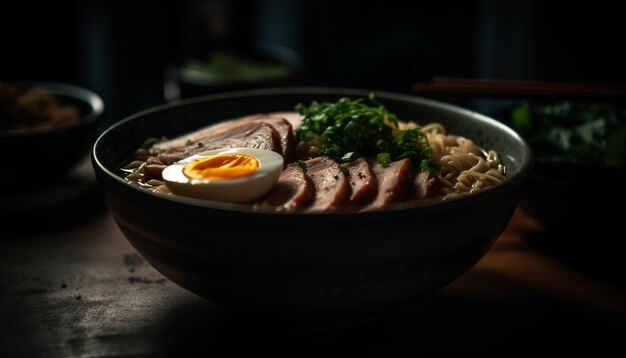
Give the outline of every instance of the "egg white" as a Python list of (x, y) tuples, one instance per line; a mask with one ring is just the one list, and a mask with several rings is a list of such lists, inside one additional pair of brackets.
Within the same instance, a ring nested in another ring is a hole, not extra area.
[[(269, 191), (275, 184), (282, 170), (284, 161), (281, 155), (273, 151), (251, 148), (230, 148), (224, 149), (212, 150), (193, 155), (167, 167), (163, 170), (162, 175), (165, 184), (174, 194), (208, 200), (237, 203), (249, 202), (260, 197)], [(192, 161), (223, 154), (243, 154), (253, 157), (258, 160), (259, 166), (256, 172), (249, 176), (240, 178), (212, 180), (202, 179), (191, 179), (184, 175), (183, 168)]]

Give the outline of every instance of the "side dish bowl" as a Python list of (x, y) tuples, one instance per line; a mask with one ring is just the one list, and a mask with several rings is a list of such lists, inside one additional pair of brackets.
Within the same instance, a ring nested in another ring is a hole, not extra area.
[(0, 178), (0, 183), (21, 183), (29, 185), (44, 180), (48, 182), (56, 180), (68, 173), (81, 159), (85, 158), (91, 147), (95, 136), (98, 120), (102, 118), (104, 110), (104, 103), (98, 95), (87, 89), (67, 84), (50, 82), (17, 82), (16, 86), (19, 90), (24, 91), (36, 88), (44, 90), (58, 99), (59, 103), (76, 107), (79, 117), (78, 123), (56, 128), (40, 128), (9, 130), (0, 130), (0, 151), (7, 153), (16, 153), (18, 159), (12, 161), (10, 170), (5, 170)]
[(369, 92), (362, 90), (327, 88), (283, 88), (244, 91), (212, 95), (153, 108), (127, 118), (105, 131), (95, 143), (92, 158), (98, 181), (114, 219), (128, 239), (142, 256), (166, 277), (189, 290), (216, 302), (233, 307), (276, 312), (298, 317), (336, 317), (379, 312), (391, 306), (412, 300), (449, 283), (472, 267), (485, 253), (507, 225), (519, 199), (521, 187), (532, 167), (532, 153), (527, 144), (513, 131), (497, 121), (461, 108), (412, 96), (377, 92), (377, 98), (401, 119), (415, 121), (422, 124), (435, 121), (444, 124), (449, 132), (472, 138), (479, 146), (499, 151), (507, 171), (507, 180), (497, 187), (470, 196), (421, 207), (396, 207), (380, 212), (321, 214), (292, 214), (256, 212), (246, 205), (228, 204), (154, 193), (128, 184), (118, 172), (119, 166), (130, 159), (134, 150), (148, 137), (175, 136), (215, 122), (253, 113), (292, 110), (298, 102), (335, 101), (342, 97), (365, 97)]

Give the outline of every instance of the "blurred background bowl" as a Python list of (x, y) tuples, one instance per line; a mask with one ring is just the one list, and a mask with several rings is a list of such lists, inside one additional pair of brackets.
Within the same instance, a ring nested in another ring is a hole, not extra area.
[(4, 153), (16, 153), (15, 159), (11, 161), (10, 170), (5, 170), (0, 178), (0, 183), (5, 183), (30, 185), (37, 182), (43, 184), (64, 178), (77, 164), (80, 160), (84, 159), (92, 145), (96, 132), (98, 121), (102, 118), (104, 110), (104, 104), (101, 98), (95, 93), (87, 89), (67, 84), (48, 82), (17, 82), (15, 84), (21, 92), (36, 88), (44, 90), (57, 98), (60, 104), (75, 106), (79, 113), (79, 123), (60, 127), (7, 130), (0, 130), (0, 150)]
[(295, 52), (286, 47), (274, 44), (264, 43), (258, 43), (246, 52), (220, 51), (206, 55), (201, 58), (189, 59), (180, 64), (168, 66), (165, 72), (164, 91), (164, 97), (166, 101), (172, 101), (214, 93), (262, 87), (273, 87), (293, 85), (301, 69), (301, 59)]
[(527, 102), (515, 106), (507, 121), (526, 138), (533, 147), (537, 160), (521, 202), (523, 209), (541, 222), (543, 229), (542, 233), (531, 238), (533, 244), (563, 261), (616, 282), (622, 281), (623, 264), (621, 259), (626, 251), (626, 243), (623, 239), (623, 210), (618, 209), (626, 200), (626, 191), (620, 187), (626, 178), (626, 113), (622, 98), (557, 99)]
[[(0, 183), (11, 189), (0, 192), (0, 214), (3, 218), (3, 229), (7, 236), (24, 236), (61, 230), (82, 225), (103, 212), (104, 205), (98, 191), (93, 172), (88, 161), (88, 152), (92, 145), (104, 112), (103, 100), (95, 93), (87, 89), (67, 84), (47, 82), (16, 82), (20, 93), (34, 89), (43, 90), (55, 97), (60, 105), (70, 105), (76, 108), (79, 115), (78, 122), (52, 128), (30, 128), (15, 130), (0, 130), (0, 151), (12, 154), (11, 166), (1, 172)], [(37, 225), (32, 224), (33, 218), (37, 218)]]
[(475, 195), (430, 206), (406, 208), (369, 213), (301, 215), (253, 212), (250, 206), (219, 203), (175, 196), (159, 195), (128, 184), (118, 171), (119, 166), (131, 158), (133, 151), (148, 137), (165, 135), (169, 137), (196, 129), (209, 123), (252, 113), (291, 110), (299, 102), (334, 101), (344, 96), (363, 97), (369, 92), (361, 90), (322, 88), (286, 88), (246, 91), (213, 95), (154, 108), (130, 117), (111, 127), (95, 143), (92, 159), (98, 181), (113, 216), (123, 233), (144, 258), (166, 277), (197, 294), (226, 305), (308, 318), (340, 317), (378, 313), (391, 306), (412, 300), (449, 283), (475, 264), (505, 228), (517, 204), (522, 184), (532, 168), (532, 154), (525, 142), (509, 128), (480, 114), (442, 103), (411, 96), (377, 92), (378, 99), (401, 118), (424, 122), (439, 121), (450, 131), (471, 138), (479, 145), (498, 151), (507, 169), (507, 179), (502, 185)]

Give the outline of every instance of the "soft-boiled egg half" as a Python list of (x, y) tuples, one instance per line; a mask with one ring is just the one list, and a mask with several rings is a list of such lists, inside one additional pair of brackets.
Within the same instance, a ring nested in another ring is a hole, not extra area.
[(272, 188), (278, 179), (283, 167), (283, 158), (280, 154), (268, 150), (249, 148), (233, 148), (206, 151), (189, 157), (165, 168), (162, 173), (163, 181), (173, 194), (209, 200), (238, 203), (250, 202), (262, 196)]

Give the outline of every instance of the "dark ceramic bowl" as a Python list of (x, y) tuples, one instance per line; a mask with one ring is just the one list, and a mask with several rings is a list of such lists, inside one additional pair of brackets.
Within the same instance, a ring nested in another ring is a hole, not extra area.
[[(542, 230), (525, 236), (532, 245), (564, 263), (583, 271), (622, 285), (626, 283), (622, 274), (624, 270), (623, 257), (626, 250), (626, 242), (619, 233), (623, 231), (623, 223), (624, 215), (622, 210), (616, 210), (613, 203), (626, 203), (626, 191), (613, 186), (626, 180), (626, 170), (607, 167), (602, 159), (589, 163), (585, 157), (581, 163), (552, 162), (548, 160), (555, 153), (541, 145), (533, 148), (536, 160), (522, 195), (519, 206), (529, 215), (540, 222)], [(513, 111), (524, 103), (523, 101), (508, 101), (504, 102), (490, 102), (498, 108), (492, 115), (505, 123), (512, 123)], [(567, 101), (576, 104), (583, 104), (584, 100), (564, 96), (542, 101), (531, 98), (525, 100), (533, 105), (544, 105)], [(547, 131), (549, 127), (538, 126), (527, 134), (529, 138), (539, 135), (541, 131)], [(605, 105), (613, 105), (616, 112), (625, 105), (605, 100), (599, 102)]]
[(10, 170), (3, 171), (0, 177), (0, 183), (23, 183), (29, 185), (35, 182), (44, 183), (60, 179), (68, 173), (81, 159), (85, 158), (94, 141), (97, 124), (104, 111), (104, 105), (102, 99), (95, 93), (87, 89), (67, 84), (43, 82), (18, 82), (17, 87), (21, 90), (26, 90), (37, 87), (45, 89), (57, 98), (61, 104), (69, 104), (77, 107), (80, 114), (80, 121), (77, 125), (55, 128), (16, 130), (0, 130), (0, 153), (16, 153), (16, 157), (25, 159), (11, 161)]
[(496, 188), (468, 197), (424, 207), (402, 208), (370, 213), (314, 214), (254, 213), (248, 206), (229, 204), (156, 194), (128, 185), (116, 170), (147, 137), (180, 134), (213, 122), (253, 113), (290, 110), (299, 102), (334, 101), (343, 96), (362, 97), (368, 94), (362, 90), (322, 88), (285, 88), (245, 91), (207, 96), (148, 110), (121, 121), (101, 135), (93, 148), (93, 162), (98, 180), (113, 217), (130, 242), (163, 275), (191, 291), (224, 305), (269, 311), (304, 317), (340, 316), (378, 312), (393, 305), (413, 300), (449, 283), (474, 265), (506, 227), (518, 201), (520, 189), (532, 166), (531, 151), (524, 141), (509, 128), (487, 117), (456, 107), (416, 97), (378, 92), (377, 97), (401, 118), (416, 120), (422, 123), (436, 121), (443, 123), (452, 132), (472, 138), (481, 146), (495, 149), (501, 154), (508, 171), (508, 180)]
[[(183, 64), (171, 65), (165, 70), (164, 96), (167, 101), (172, 101), (221, 92), (242, 90), (247, 88), (270, 87), (282, 87), (289, 86), (299, 74), (301, 66), (301, 59), (297, 54), (288, 48), (276, 44), (258, 43), (242, 58), (240, 53), (235, 58), (240, 60), (244, 59), (256, 63), (271, 64), (284, 66), (283, 72), (268, 76), (263, 74), (252, 74), (211, 72), (208, 68), (203, 71), (191, 68)], [(201, 59), (194, 62), (203, 62)]]

